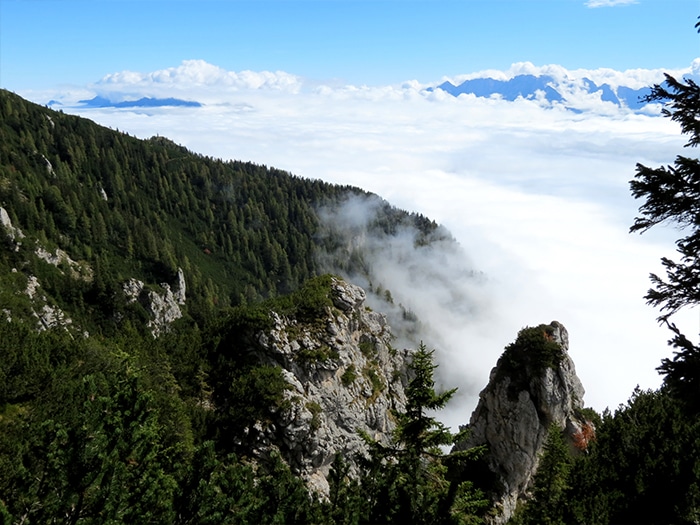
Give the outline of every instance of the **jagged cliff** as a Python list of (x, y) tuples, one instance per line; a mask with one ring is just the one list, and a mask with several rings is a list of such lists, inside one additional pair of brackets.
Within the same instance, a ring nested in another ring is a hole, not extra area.
[(506, 523), (515, 510), (519, 501), (527, 497), (550, 429), (565, 430), (573, 449), (582, 447), (582, 429), (591, 426), (582, 416), (584, 389), (575, 371), (574, 363), (568, 353), (569, 343), (567, 330), (561, 323), (554, 321), (547, 325), (523, 329), (514, 344), (509, 345), (491, 372), (489, 382), (480, 394), (479, 402), (470, 419), (468, 438), (454, 446), (456, 450), (465, 450), (474, 446), (487, 445), (485, 461), (496, 480), (493, 496), (496, 511), (490, 518), (492, 524)]
[(272, 312), (273, 328), (256, 334), (262, 359), (281, 366), (283, 376), (289, 387), (284, 394), (288, 403), (269, 424), (258, 423), (248, 430), (247, 443), (256, 453), (263, 455), (274, 449), (279, 450), (292, 469), (301, 475), (312, 489), (322, 494), (328, 494), (327, 476), (336, 454), (341, 454), (352, 467), (355, 456), (366, 451), (366, 444), (361, 436), (362, 432), (381, 442), (387, 442), (395, 425), (391, 410), (404, 410), (406, 400), (402, 381), (405, 376), (406, 355), (391, 346), (393, 336), (384, 315), (370, 310), (365, 304), (365, 290), (333, 277), (330, 295), (334, 306), (325, 309), (325, 315), (310, 322), (300, 320)]

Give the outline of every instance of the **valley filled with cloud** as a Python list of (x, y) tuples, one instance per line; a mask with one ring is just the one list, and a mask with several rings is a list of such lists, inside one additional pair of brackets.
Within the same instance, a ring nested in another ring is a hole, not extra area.
[[(660, 271), (659, 257), (674, 256), (675, 229), (651, 232), (642, 237), (627, 233), (638, 208), (628, 189), (637, 163), (653, 166), (672, 163), (677, 154), (687, 154), (678, 126), (660, 115), (658, 104), (636, 109), (604, 100), (602, 92), (586, 90), (585, 78), (597, 84), (638, 89), (663, 81), (663, 71), (569, 71), (559, 66), (513, 65), (509, 71), (489, 71), (423, 84), (412, 80), (399, 85), (372, 87), (313, 81), (285, 72), (232, 72), (200, 60), (187, 60), (178, 66), (153, 72), (115, 72), (90, 85), (21, 95), (142, 138), (163, 135), (201, 154), (224, 159), (237, 159), (273, 166), (299, 176), (358, 186), (381, 196), (395, 206), (420, 213), (444, 225), (459, 242), (460, 250), (423, 260), (410, 249), (398, 259), (384, 258), (373, 263), (396, 300), (416, 313), (431, 330), (427, 345), (436, 348), (444, 387), (459, 386), (460, 414), (447, 412), (448, 424), (465, 423), (499, 355), (522, 327), (558, 320), (569, 329), (572, 355), (587, 392), (585, 402), (599, 410), (625, 402), (635, 386), (656, 387), (661, 381), (655, 369), (670, 350), (665, 343), (670, 335), (655, 323), (656, 312), (644, 303), (649, 273)], [(561, 101), (548, 100), (543, 92), (508, 100), (500, 96), (452, 95), (435, 87), (448, 80), (455, 85), (472, 78), (511, 79), (520, 75), (551, 76), (565, 95)], [(201, 106), (93, 107), (85, 103), (97, 96), (116, 103), (147, 98), (195, 101)], [(677, 321), (689, 335), (697, 333), (697, 313), (688, 312)], [(670, 74), (698, 78), (700, 60)]]

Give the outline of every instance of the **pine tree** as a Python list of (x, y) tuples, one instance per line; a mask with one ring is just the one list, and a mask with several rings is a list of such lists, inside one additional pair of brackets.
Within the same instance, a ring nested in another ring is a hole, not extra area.
[(373, 523), (406, 523), (421, 524), (480, 523), (477, 513), (482, 511), (486, 503), (479, 491), (474, 490), (469, 482), (448, 479), (447, 468), (441, 447), (453, 443), (455, 438), (447, 427), (430, 414), (443, 408), (456, 392), (456, 388), (439, 393), (435, 391), (434, 371), (437, 367), (433, 360), (434, 350), (429, 350), (422, 342), (412, 356), (408, 371), (409, 381), (406, 391), (407, 402), (405, 411), (394, 411), (397, 423), (392, 442), (387, 447), (368, 439), (372, 447), (372, 460), (362, 483), (368, 502), (368, 522)]
[(543, 453), (535, 477), (532, 498), (514, 520), (514, 524), (531, 525), (565, 525), (567, 522), (565, 518), (565, 512), (567, 501), (568, 478), (573, 461), (560, 429), (553, 424), (549, 430)]
[[(645, 297), (648, 303), (660, 308), (659, 322), (667, 326), (674, 334), (669, 343), (677, 350), (673, 359), (664, 359), (659, 369), (672, 391), (687, 402), (692, 411), (700, 411), (700, 348), (692, 343), (671, 320), (671, 316), (683, 308), (700, 304), (700, 159), (678, 155), (673, 166), (653, 168), (638, 164), (635, 179), (630, 182), (632, 196), (646, 200), (639, 209), (641, 216), (636, 218), (630, 232), (644, 232), (654, 226), (665, 223), (672, 224), (683, 230), (689, 230), (689, 234), (675, 242), (680, 258), (677, 262), (663, 256), (661, 260), (666, 272), (666, 278), (651, 274), (653, 286)], [(681, 125), (682, 133), (691, 135), (685, 147), (697, 147), (700, 143), (700, 86), (691, 79), (686, 79), (682, 82), (667, 74), (665, 85), (655, 85), (645, 101), (665, 103), (662, 113)], [(700, 28), (700, 21), (695, 27)]]

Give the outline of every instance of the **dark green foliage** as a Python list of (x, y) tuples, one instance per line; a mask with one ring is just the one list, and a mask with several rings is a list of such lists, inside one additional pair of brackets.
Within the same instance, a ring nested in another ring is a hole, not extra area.
[[(217, 331), (204, 337), (193, 336), (190, 327), (181, 327), (183, 336), (171, 331), (162, 341), (134, 333), (120, 337), (118, 342), (73, 338), (65, 331), (37, 332), (21, 324), (0, 323), (5, 351), (0, 353), (0, 372), (9, 380), (3, 383), (0, 427), (0, 514), (7, 523), (300, 523), (330, 523), (321, 512), (323, 505), (310, 496), (303, 482), (274, 456), (250, 464), (224, 451), (247, 424), (263, 419), (282, 404), (281, 392), (287, 387), (278, 367), (243, 358), (237, 371), (229, 371), (227, 389), (232, 401), (213, 412), (200, 404), (225, 387), (210, 374), (212, 366), (200, 345), (217, 338)], [(218, 436), (217, 443), (202, 441), (208, 434)]]
[(434, 350), (429, 351), (422, 342), (418, 349), (412, 354), (409, 369), (409, 381), (406, 391), (407, 402), (405, 412), (396, 413), (397, 421), (396, 439), (397, 443), (403, 446), (407, 454), (417, 457), (425, 453), (438, 455), (440, 446), (452, 443), (453, 437), (449, 430), (433, 416), (428, 413), (443, 408), (456, 392), (456, 388), (440, 393), (435, 392), (434, 372), (437, 367), (433, 360)]
[(280, 297), (266, 303), (270, 308), (283, 315), (286, 315), (308, 323), (312, 323), (320, 318), (324, 317), (326, 309), (333, 306), (332, 297), (331, 298), (333, 276), (326, 274), (308, 280), (302, 284), (299, 289), (285, 296)]
[(299, 363), (305, 366), (328, 360), (338, 359), (339, 356), (337, 351), (326, 346), (315, 349), (309, 349), (305, 348), (301, 349), (297, 352), (296, 357)]
[(573, 473), (572, 488), (582, 501), (581, 507), (586, 511), (577, 515), (579, 523), (625, 523), (656, 524), (669, 523), (688, 524), (696, 522), (700, 516), (700, 455), (699, 422), (684, 416), (678, 401), (663, 391), (636, 391), (626, 406), (619, 408), (614, 415), (605, 414), (587, 460), (578, 462)]
[(271, 414), (285, 404), (283, 393), (288, 385), (282, 376), (280, 366), (263, 361), (256, 339), (258, 332), (270, 325), (269, 309), (261, 307), (238, 307), (216, 328), (212, 329), (211, 340), (208, 344), (209, 378), (213, 400), (218, 409), (214, 414), (215, 422), (212, 430), (225, 448), (230, 449), (238, 438), (242, 438), (257, 421), (269, 422)]
[(553, 425), (549, 431), (543, 454), (535, 476), (534, 485), (531, 498), (523, 508), (519, 509), (514, 518), (509, 521), (512, 525), (567, 525), (566, 513), (569, 505), (569, 473), (572, 467), (573, 461), (568, 444), (565, 441), (562, 431)]
[(329, 491), (328, 512), (330, 519), (329, 523), (349, 525), (357, 525), (361, 523), (367, 523), (368, 503), (363, 490), (361, 481), (350, 476), (350, 468), (343, 458), (342, 454), (337, 454), (328, 478), (330, 490)]
[(342, 384), (346, 387), (350, 386), (355, 380), (357, 377), (357, 373), (354, 365), (350, 364), (342, 374), (341, 379)]
[(177, 523), (184, 525), (236, 525), (244, 523), (257, 524), (331, 523), (321, 513), (322, 505), (310, 497), (302, 481), (293, 475), (278, 457), (274, 456), (265, 464), (255, 467), (239, 460), (233, 455), (222, 457), (216, 454), (214, 444), (206, 441), (197, 452), (184, 482), (182, 492), (175, 501), (178, 517)]
[[(83, 344), (74, 350), (85, 360), (84, 364), (74, 363), (70, 368), (54, 370), (52, 379), (33, 403), (24, 405), (10, 417), (0, 422), (3, 428), (0, 450), (0, 489), (9, 513), (18, 521), (41, 523), (62, 519), (67, 523), (145, 523), (170, 521), (173, 517), (170, 502), (177, 486), (173, 451), (164, 445), (163, 426), (153, 405), (152, 396), (141, 388), (139, 378), (128, 361), (118, 356), (109, 357), (97, 355)], [(51, 349), (52, 343), (48, 340), (46, 349)]]
[(602, 525), (611, 523), (644, 525), (697, 523), (700, 512), (700, 422), (686, 417), (679, 402), (665, 390), (653, 392), (636, 390), (627, 404), (612, 413), (606, 412), (596, 425), (596, 436), (585, 453), (573, 456), (558, 432), (551, 432), (535, 481), (531, 499), (512, 521), (513, 525), (548, 523)]
[(447, 428), (429, 413), (443, 408), (457, 389), (435, 393), (433, 353), (422, 344), (414, 353), (408, 371), (410, 379), (406, 391), (407, 400), (406, 411), (396, 411), (397, 427), (391, 445), (384, 446), (367, 438), (372, 447), (371, 457), (365, 464), (365, 470), (357, 488), (363, 496), (364, 509), (360, 523), (411, 523), (422, 524), (481, 523), (479, 515), (488, 506), (481, 493), (473, 488), (471, 482), (459, 478), (449, 479), (447, 461), (459, 461), (459, 457), (444, 457), (440, 447), (453, 443), (454, 437)]
[(559, 365), (563, 356), (563, 350), (553, 337), (553, 326), (543, 324), (536, 327), (528, 327), (521, 329), (515, 341), (507, 346), (499, 361), (499, 370), (500, 378), (506, 377), (510, 379), (509, 394), (516, 396), (521, 391), (527, 389), (530, 378), (540, 376), (546, 368), (554, 368)]
[[(686, 338), (671, 320), (671, 316), (683, 308), (700, 304), (700, 190), (700, 159), (678, 155), (673, 166), (653, 168), (638, 164), (635, 179), (630, 182), (632, 194), (636, 199), (645, 199), (639, 209), (641, 216), (636, 218), (630, 231), (644, 232), (656, 225), (667, 223), (687, 231), (687, 235), (676, 242), (679, 259), (675, 261), (664, 256), (661, 260), (666, 272), (665, 278), (651, 273), (653, 287), (646, 294), (647, 303), (660, 308), (659, 322), (669, 327), (673, 333), (670, 343), (676, 350), (673, 359), (664, 359), (658, 370), (664, 375), (667, 386), (696, 414), (700, 411), (700, 349)], [(646, 100), (664, 103), (663, 114), (679, 124), (683, 133), (689, 135), (688, 148), (700, 145), (700, 87), (691, 79), (678, 80), (667, 74), (664, 85), (655, 85)]]

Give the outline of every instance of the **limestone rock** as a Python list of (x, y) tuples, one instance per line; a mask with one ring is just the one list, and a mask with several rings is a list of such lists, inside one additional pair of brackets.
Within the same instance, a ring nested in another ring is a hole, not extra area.
[(154, 337), (156, 337), (167, 331), (170, 324), (176, 320), (182, 317), (182, 312), (168, 283), (162, 283), (163, 292), (161, 293), (152, 290), (148, 292), (148, 303), (152, 319), (147, 325), (151, 330)]
[(177, 281), (173, 289), (168, 283), (160, 283), (162, 291), (146, 290), (145, 282), (132, 278), (122, 284), (122, 289), (128, 304), (139, 300), (150, 314), (151, 318), (147, 325), (155, 338), (167, 331), (170, 324), (183, 316), (180, 306), (185, 304), (186, 298), (186, 287), (183, 269), (178, 269)]
[[(38, 332), (58, 327), (62, 328), (70, 332), (69, 328), (72, 323), (72, 319), (67, 316), (58, 306), (49, 304), (46, 295), (40, 293), (41, 284), (35, 276), (29, 274), (24, 292), (32, 301), (33, 305), (31, 311), (37, 322), (36, 328)], [(11, 319), (11, 315), (7, 312), (8, 319)]]
[(566, 430), (570, 439), (586, 423), (582, 417), (584, 389), (575, 371), (574, 363), (568, 353), (568, 333), (563, 325), (554, 320), (551, 324), (522, 330), (514, 344), (508, 346), (490, 375), (489, 383), (480, 394), (480, 399), (468, 426), (470, 433), (466, 440), (456, 445), (455, 450), (463, 450), (481, 445), (487, 445), (486, 461), (489, 468), (496, 476), (499, 485), (493, 501), (500, 513), (490, 519), (493, 524), (505, 524), (515, 511), (519, 499), (526, 497), (533, 481), (550, 427)]
[(173, 294), (177, 304), (182, 305), (186, 304), (186, 283), (184, 275), (182, 268), (178, 268), (177, 278), (177, 282), (174, 289)]
[(51, 162), (43, 155), (41, 155), (42, 158), (46, 166), (46, 167), (48, 174), (54, 177), (56, 176)]
[(68, 268), (70, 276), (75, 279), (83, 279), (88, 282), (92, 280), (93, 276), (93, 270), (88, 264), (75, 261), (64, 251), (58, 248), (56, 249), (55, 253), (52, 253), (40, 246), (36, 246), (35, 253), (38, 257), (48, 263), (57, 267), (62, 264), (65, 264)]
[(134, 278), (132, 278), (122, 284), (122, 289), (127, 300), (127, 304), (132, 303), (138, 300), (140, 296), (144, 289), (145, 284), (141, 281)]
[(349, 312), (363, 304), (366, 298), (366, 292), (360, 287), (351, 285), (347, 283), (340, 284), (341, 282), (337, 281), (334, 289), (333, 298), (334, 306), (344, 312)]
[(406, 355), (391, 347), (392, 335), (383, 314), (373, 312), (364, 307), (365, 291), (336, 278), (332, 285), (333, 308), (328, 308), (325, 318), (310, 325), (273, 313), (274, 328), (257, 336), (266, 358), (282, 366), (282, 374), (291, 387), (285, 394), (290, 403), (290, 408), (279, 413), (270, 426), (250, 429), (249, 437), (258, 443), (261, 453), (277, 448), (293, 469), (306, 480), (309, 488), (321, 494), (328, 494), (327, 476), (337, 453), (342, 454), (354, 473), (354, 456), (366, 453), (366, 444), (360, 436), (361, 431), (382, 442), (387, 442), (395, 426), (391, 413), (392, 409), (404, 410), (406, 401), (403, 383)]
[(18, 251), (21, 244), (19, 240), (25, 237), (24, 233), (18, 228), (13, 225), (8, 213), (4, 208), (0, 207), (0, 224), (4, 229), (6, 234), (9, 241), (15, 244), (15, 251)]
[(48, 304), (44, 304), (39, 311), (32, 310), (33, 315), (38, 319), (38, 325), (37, 327), (39, 331), (47, 330), (58, 327), (66, 329), (72, 324), (72, 319), (66, 316), (65, 312), (56, 306), (52, 306)]

